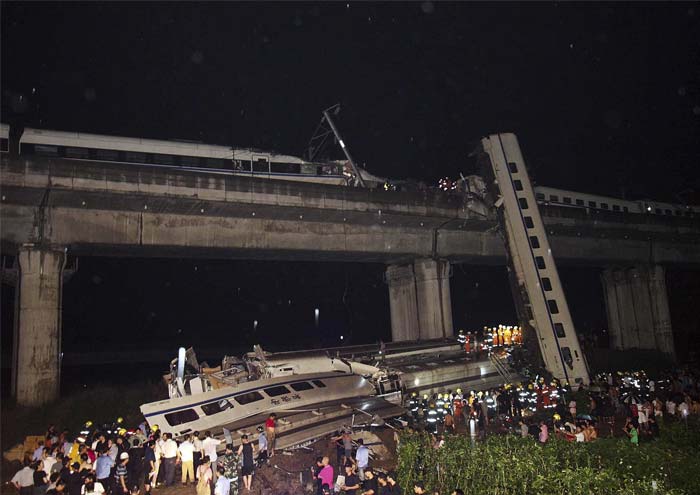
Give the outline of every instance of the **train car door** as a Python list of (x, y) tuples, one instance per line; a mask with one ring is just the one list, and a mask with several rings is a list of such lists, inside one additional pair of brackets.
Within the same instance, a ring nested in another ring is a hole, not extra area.
[(270, 174), (270, 157), (266, 155), (252, 154), (252, 170), (254, 176), (269, 178)]

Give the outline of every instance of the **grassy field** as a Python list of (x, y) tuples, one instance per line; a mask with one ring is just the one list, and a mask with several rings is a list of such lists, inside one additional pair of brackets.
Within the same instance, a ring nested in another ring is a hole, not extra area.
[(413, 483), (420, 480), (429, 488), (446, 494), (459, 487), (467, 493), (477, 493), (481, 495), (528, 495), (532, 494), (603, 495), (612, 494), (639, 495), (692, 495), (700, 493), (700, 424), (696, 419), (687, 426), (674, 422), (663, 427), (660, 439), (644, 442), (635, 447), (625, 438), (600, 439), (595, 442), (577, 444), (554, 439), (544, 446), (530, 438), (524, 439), (517, 436), (493, 436), (472, 446), (469, 437), (449, 435), (443, 448), (433, 449), (429, 438), (423, 434), (403, 434), (398, 455), (398, 471), (400, 481), (405, 493), (412, 493)]

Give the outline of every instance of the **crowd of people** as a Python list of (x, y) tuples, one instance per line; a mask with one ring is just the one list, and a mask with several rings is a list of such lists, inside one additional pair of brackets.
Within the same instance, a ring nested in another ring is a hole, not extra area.
[[(546, 442), (552, 434), (573, 442), (590, 442), (598, 438), (600, 427), (606, 428), (611, 436), (618, 432), (626, 433), (632, 443), (638, 443), (640, 438), (653, 438), (659, 434), (658, 422), (665, 417), (686, 420), (691, 416), (700, 416), (700, 392), (697, 375), (689, 371), (677, 371), (656, 381), (648, 378), (644, 372), (605, 374), (596, 376), (591, 386), (576, 393), (568, 386), (555, 380), (548, 381), (542, 378), (485, 390), (472, 390), (464, 394), (460, 388), (421, 397), (414, 393), (408, 400), (409, 420), (411, 428), (427, 431), (435, 435), (465, 429), (467, 434), (481, 438), (489, 432), (514, 432), (526, 436), (532, 435), (540, 441)], [(620, 432), (616, 425), (616, 418), (627, 418)]]
[(161, 433), (156, 425), (150, 426), (145, 422), (132, 432), (120, 427), (121, 417), (114, 424), (95, 429), (90, 421), (86, 423), (83, 431), (72, 439), (67, 430), (60, 432), (51, 424), (31, 456), (24, 459), (22, 467), (10, 481), (22, 495), (119, 495), (149, 493), (155, 488), (173, 486), (176, 482), (176, 467), (180, 466), (180, 480), (183, 485), (195, 485), (197, 495), (235, 495), (238, 491), (239, 474), (245, 490), (250, 490), (255, 466), (265, 463), (274, 453), (276, 416), (273, 412), (258, 430), (257, 443), (244, 434), (239, 447), (235, 451), (232, 444), (225, 445), (223, 454), (219, 452), (222, 440), (213, 437), (210, 431), (204, 433), (194, 432), (177, 442), (170, 433)]
[[(659, 423), (665, 421), (686, 421), (693, 416), (700, 416), (700, 381), (695, 373), (687, 370), (673, 372), (656, 380), (650, 379), (642, 372), (597, 375), (588, 388), (574, 392), (566, 384), (540, 379), (483, 391), (450, 390), (430, 396), (413, 394), (408, 401), (409, 427), (434, 433), (434, 448), (441, 448), (446, 434), (467, 434), (476, 438), (495, 433), (510, 433), (534, 437), (539, 443), (547, 443), (554, 436), (573, 442), (593, 442), (599, 437), (601, 427), (606, 425), (610, 436), (625, 434), (633, 446), (660, 435)], [(271, 413), (265, 424), (258, 427), (256, 439), (243, 435), (236, 449), (230, 441), (214, 438), (210, 432), (194, 432), (177, 441), (168, 433), (161, 433), (156, 425), (143, 424), (128, 433), (118, 422), (97, 429), (87, 422), (85, 430), (74, 437), (52, 425), (11, 481), (22, 495), (130, 495), (175, 485), (178, 466), (181, 484), (195, 487), (196, 495), (235, 495), (241, 490), (250, 491), (255, 470), (275, 455), (276, 416)], [(379, 495), (401, 493), (395, 475), (373, 469), (369, 450), (361, 438), (354, 439), (351, 431), (346, 429), (333, 438), (339, 448), (334, 465), (327, 456), (319, 456), (309, 472), (317, 494)], [(427, 493), (421, 484), (414, 486), (414, 493)], [(621, 428), (615, 428), (616, 418), (626, 418)]]

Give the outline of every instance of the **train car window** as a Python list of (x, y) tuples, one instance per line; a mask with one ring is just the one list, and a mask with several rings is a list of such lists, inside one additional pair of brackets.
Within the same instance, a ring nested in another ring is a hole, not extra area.
[(514, 186), (516, 191), (522, 191), (523, 189), (522, 182), (519, 180), (514, 180)]
[(535, 198), (536, 196), (536, 200), (545, 200), (545, 195), (542, 193), (536, 193)]
[(629, 212), (629, 210), (627, 206), (623, 206), (623, 212)]
[(235, 160), (234, 163), (234, 170), (248, 172), (252, 171), (251, 170), (251, 162), (248, 160)]
[(540, 247), (540, 244), (537, 236), (530, 236), (530, 242), (533, 249), (536, 249)]
[(119, 157), (118, 152), (114, 150), (102, 149), (98, 149), (94, 151), (94, 157), (99, 160), (110, 161), (118, 161)]
[(287, 387), (283, 386), (275, 386), (277, 387), (272, 387), (264, 389), (264, 391), (268, 396), (273, 397), (274, 397), (291, 393), (290, 392), (290, 391)]
[(526, 198), (520, 198), (518, 199), (520, 206), (520, 208), (524, 210), (527, 209), (528, 209), (528, 204)]
[(572, 198), (568, 197), (563, 197), (563, 202), (566, 204), (572, 204)]
[(34, 153), (38, 155), (45, 156), (58, 156), (59, 154), (57, 145), (55, 146), (36, 144), (38, 145), (34, 145)]
[(542, 270), (546, 269), (546, 265), (544, 260), (543, 257), (539, 256), (538, 256), (535, 258), (538, 269)]
[(559, 312), (558, 306), (556, 300), (552, 300), (554, 299), (547, 301), (549, 308), (551, 314), (558, 314)]
[(620, 209), (620, 206), (618, 205), (613, 204), (612, 206), (612, 210), (614, 211), (618, 211), (619, 213)]
[(606, 203), (601, 203), (601, 208), (607, 210), (609, 209), (609, 205)]
[(312, 383), (318, 387), (320, 388), (324, 388), (326, 387), (325, 383), (320, 380), (312, 380)]
[(558, 195), (550, 195), (550, 201), (555, 202), (559, 202), (559, 198)]
[(89, 159), (89, 151), (87, 148), (69, 147), (65, 147), (65, 156), (69, 158), (85, 159)]
[(223, 169), (226, 168), (226, 162), (224, 159), (216, 158), (207, 158), (205, 159), (206, 167), (211, 168)]
[(291, 388), (295, 391), (302, 391), (309, 390), (313, 389), (313, 386), (308, 382), (298, 382), (290, 384)]
[(589, 201), (588, 204), (589, 207), (593, 208), (597, 208), (597, 203), (594, 201)]
[(174, 426), (189, 422), (196, 421), (200, 417), (194, 409), (186, 409), (179, 411), (164, 415), (166, 420), (170, 426)]
[(202, 405), (201, 407), (203, 411), (207, 416), (216, 414), (229, 409), (233, 408), (233, 405), (229, 401), (225, 399), (221, 399), (221, 400)]
[(558, 338), (565, 338), (566, 336), (563, 325), (562, 323), (554, 323), (554, 327), (555, 333)]
[(578, 199), (575, 200), (577, 206), (584, 206), (585, 203), (584, 200)]
[(526, 228), (530, 229), (534, 228), (534, 224), (532, 218), (533, 217), (525, 216), (524, 219), (524, 223), (525, 221)]
[(8, 152), (9, 150), (9, 140), (6, 138), (0, 138), (0, 150), (3, 152)]
[(659, 208), (655, 208), (655, 214), (660, 215), (662, 214), (662, 210)]
[(126, 157), (126, 161), (131, 162), (141, 163), (145, 163), (147, 162), (147, 158), (145, 153), (137, 152), (133, 152), (127, 151), (125, 157)]
[(158, 154), (154, 154), (153, 157), (153, 161), (155, 164), (166, 165), (174, 165), (174, 157), (170, 155)]
[(551, 282), (549, 278), (547, 277), (543, 277), (541, 280), (542, 288), (546, 291), (551, 291), (552, 289)]
[(299, 174), (301, 170), (301, 165), (293, 163), (276, 163), (274, 162), (270, 164), (270, 168), (271, 172), (276, 173)]
[(517, 164), (513, 162), (509, 162), (508, 165), (509, 169), (512, 174), (518, 173), (518, 171)]
[(258, 158), (257, 160), (253, 162), (253, 172), (265, 173), (269, 173), (269, 169), (270, 167), (269, 162), (267, 159), (263, 158)]
[(180, 156), (180, 165), (186, 167), (197, 167), (200, 165), (200, 161), (199, 157), (189, 156)]
[(258, 391), (252, 391), (247, 393), (235, 396), (233, 399), (241, 405), (244, 405), (261, 400), (264, 398)]

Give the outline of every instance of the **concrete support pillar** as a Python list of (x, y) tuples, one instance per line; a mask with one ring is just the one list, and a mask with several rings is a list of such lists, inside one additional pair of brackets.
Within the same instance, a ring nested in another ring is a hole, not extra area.
[(450, 267), (447, 261), (417, 260), (412, 264), (387, 266), (386, 279), (389, 289), (392, 332), (392, 341), (420, 340), (453, 337), (453, 330), (450, 287), (449, 283)]
[(57, 398), (59, 393), (60, 368), (61, 314), (62, 277), (66, 257), (64, 251), (28, 246), (23, 246), (18, 255), (20, 272), (18, 287), (19, 297), (18, 328), (16, 334), (16, 368), (15, 372), (17, 404), (25, 406), (38, 406), (49, 402)]
[(418, 317), (418, 309), (416, 295), (416, 283), (412, 265), (389, 265), (386, 270), (386, 280), (389, 290), (392, 336), (392, 341), (402, 341), (419, 340), (420, 336)]
[(638, 266), (633, 268), (621, 269), (610, 268), (604, 271), (602, 277), (605, 293), (608, 322), (612, 348), (620, 350), (629, 349), (649, 349), (658, 350), (671, 356), (675, 355), (665, 281), (665, 269), (660, 266)]
[(421, 259), (414, 262), (414, 271), (416, 279), (416, 295), (418, 302), (418, 314), (421, 339), (432, 339), (454, 337), (453, 327), (450, 288), (450, 263), (443, 260)]

